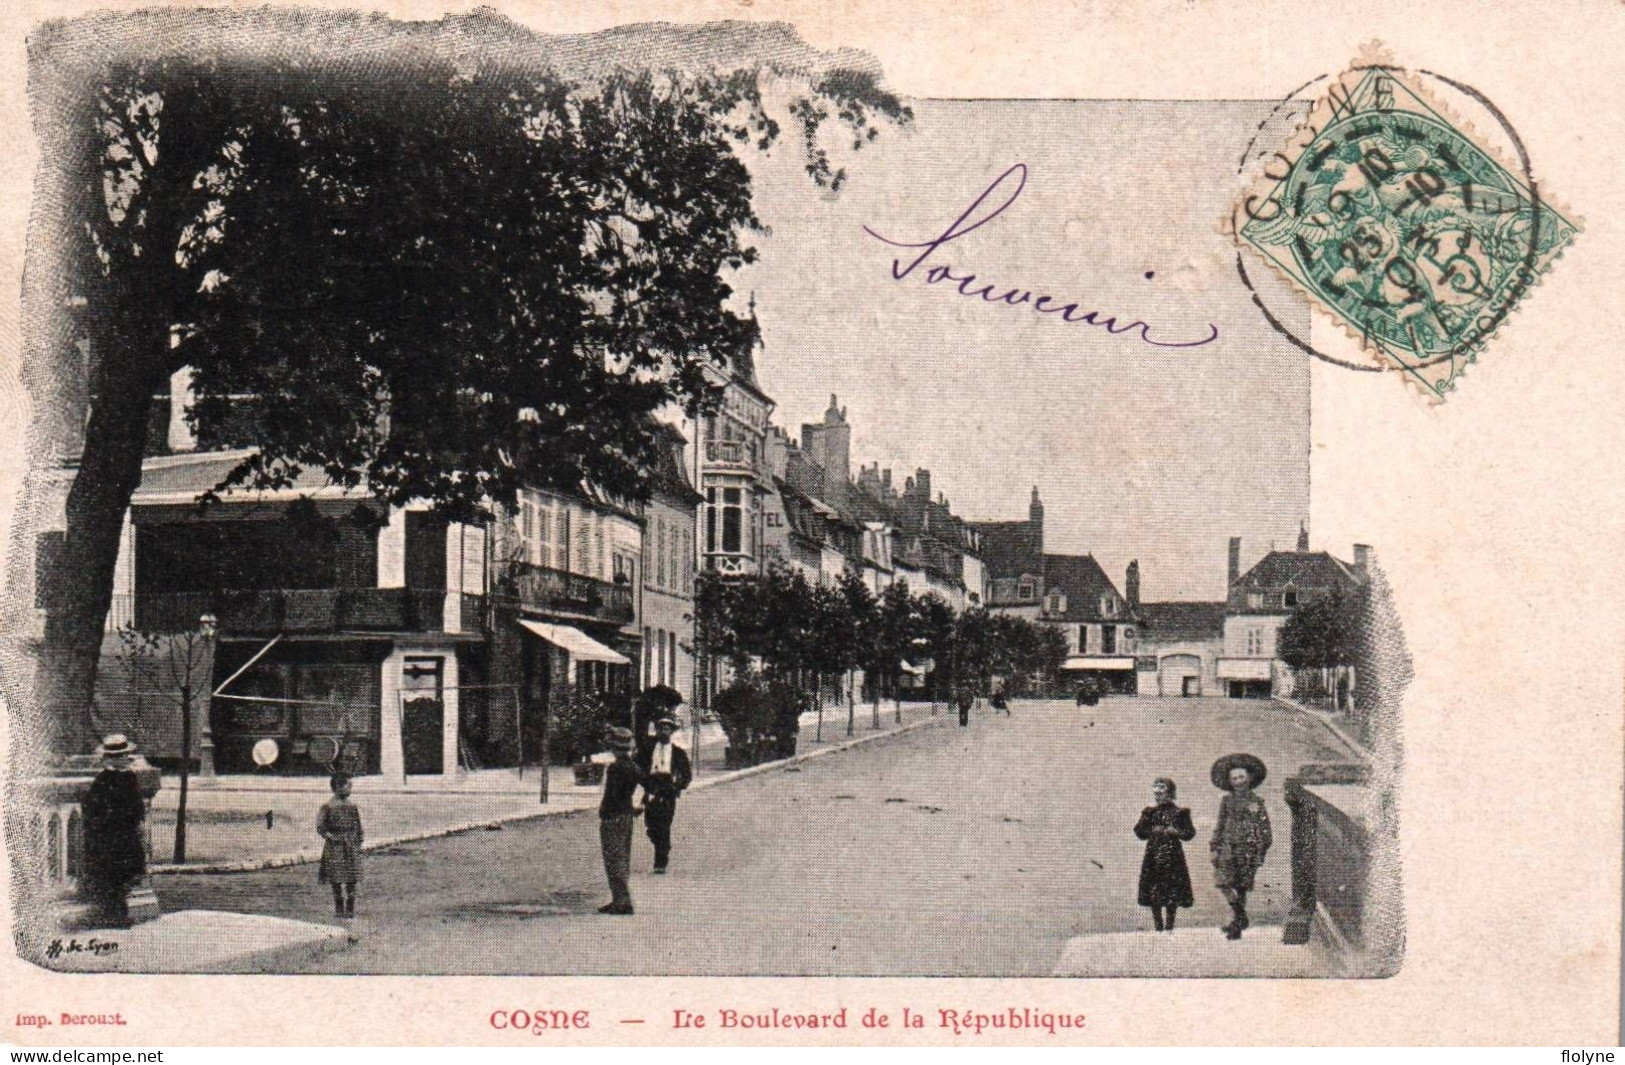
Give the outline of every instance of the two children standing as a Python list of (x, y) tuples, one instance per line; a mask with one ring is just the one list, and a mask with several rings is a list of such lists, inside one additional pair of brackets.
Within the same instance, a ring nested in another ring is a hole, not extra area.
[[(1244, 905), (1273, 839), (1264, 802), (1253, 790), (1265, 779), (1267, 770), (1261, 760), (1249, 754), (1232, 754), (1219, 759), (1211, 769), (1212, 782), (1227, 793), (1221, 800), (1217, 821), (1210, 845), (1217, 886), (1231, 907), (1232, 920), (1222, 928), (1228, 939), (1237, 940), (1249, 923)], [(1188, 809), (1176, 805), (1176, 785), (1170, 778), (1158, 778), (1153, 784), (1154, 805), (1144, 808), (1134, 830), (1137, 837), (1147, 842), (1139, 880), (1138, 904), (1151, 908), (1156, 931), (1174, 930), (1177, 908), (1195, 905), (1191, 882), (1182, 846), (1197, 834)]]

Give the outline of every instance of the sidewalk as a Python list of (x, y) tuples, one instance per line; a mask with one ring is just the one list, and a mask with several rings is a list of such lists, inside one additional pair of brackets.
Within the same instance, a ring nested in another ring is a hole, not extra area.
[(1357, 759), (1368, 764), (1373, 761), (1372, 751), (1352, 736), (1347, 728), (1348, 722), (1340, 715), (1324, 710), (1313, 708), (1293, 699), (1281, 696), (1272, 696), (1272, 700), (1282, 705), (1320, 723), (1343, 743)]
[(1085, 935), (1069, 940), (1052, 974), (1058, 977), (1218, 978), (1223, 977), (1282, 978), (1322, 978), (1343, 975), (1322, 943), (1314, 941), (1304, 945), (1284, 945), (1281, 926), (1261, 926), (1248, 929), (1240, 940), (1230, 941), (1215, 927), (1183, 927), (1171, 932), (1142, 931)]
[[(183, 866), (162, 863), (172, 855), (179, 781), (167, 775), (152, 804), (151, 823), (155, 873), (219, 873), (265, 869), (316, 861), (322, 848), (314, 827), (317, 813), (329, 795), (327, 778), (240, 775), (191, 779), (188, 786), (187, 861)], [(577, 786), (569, 767), (550, 767), (548, 803), (540, 802), (540, 767), (527, 767), (523, 774), (512, 768), (466, 772), (451, 780), (440, 776), (409, 777), (404, 788), (379, 776), (357, 777), (352, 796), (364, 818), (368, 851), (532, 817), (559, 816), (596, 808), (602, 785)], [(898, 726), (896, 704), (882, 703), (877, 729), (872, 706), (861, 702), (856, 708), (853, 736), (846, 736), (847, 706), (826, 707), (820, 740), (816, 713), (803, 714), (795, 762), (949, 717), (945, 706), (906, 702), (901, 705), (902, 726)], [(718, 724), (701, 724), (693, 787), (707, 787), (757, 772), (759, 768), (731, 771), (724, 769), (725, 736)], [(691, 727), (678, 734), (676, 742), (692, 751), (694, 732)]]
[(347, 949), (355, 939), (347, 928), (277, 917), (203, 910), (181, 910), (126, 929), (105, 929), (54, 935), (30, 949), (24, 946), (23, 957), (56, 971), (87, 973), (275, 973), (298, 967), (319, 954)]

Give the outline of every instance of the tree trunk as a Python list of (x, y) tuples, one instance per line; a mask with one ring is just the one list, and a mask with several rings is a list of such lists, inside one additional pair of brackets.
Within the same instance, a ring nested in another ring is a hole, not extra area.
[(37, 697), (51, 751), (83, 754), (96, 739), (90, 711), (125, 516), (141, 477), (147, 418), (153, 394), (163, 381), (162, 364), (143, 374), (131, 359), (121, 370), (104, 372), (88, 420), (79, 470), (67, 497), (65, 541), (59, 571), (52, 576), (57, 593), (48, 610)]
[(847, 704), (849, 708), (849, 713), (854, 702), (855, 696), (854, 685), (855, 687), (855, 670), (849, 670), (846, 675), (847, 689)]

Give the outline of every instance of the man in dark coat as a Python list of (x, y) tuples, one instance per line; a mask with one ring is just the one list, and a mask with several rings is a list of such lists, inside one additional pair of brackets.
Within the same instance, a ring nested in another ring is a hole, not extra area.
[(612, 902), (598, 909), (601, 914), (632, 915), (634, 911), (629, 888), (630, 862), (633, 820), (641, 810), (633, 804), (633, 796), (646, 777), (634, 757), (635, 739), (631, 729), (616, 727), (609, 733), (616, 760), (608, 767), (600, 809), (600, 837), (604, 866), (612, 894)]
[(691, 761), (685, 750), (671, 742), (678, 724), (669, 716), (664, 716), (656, 722), (656, 741), (639, 756), (639, 767), (646, 775), (644, 782), (646, 832), (655, 850), (653, 873), (664, 874), (667, 870), (671, 845), (671, 831), (677, 800), (692, 781)]
[(85, 851), (83, 873), (85, 895), (100, 908), (100, 921), (111, 927), (128, 927), (130, 922), (127, 901), (128, 890), (146, 874), (146, 855), (142, 826), (146, 807), (133, 766), (134, 745), (122, 734), (107, 735), (98, 752), (103, 758), (103, 768), (93, 780), (82, 803)]

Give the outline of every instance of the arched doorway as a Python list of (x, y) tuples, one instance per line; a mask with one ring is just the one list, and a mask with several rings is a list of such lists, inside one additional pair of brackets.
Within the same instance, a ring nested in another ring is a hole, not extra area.
[(1173, 654), (1160, 657), (1158, 673), (1160, 694), (1167, 696), (1194, 697), (1202, 695), (1201, 658), (1194, 654)]

